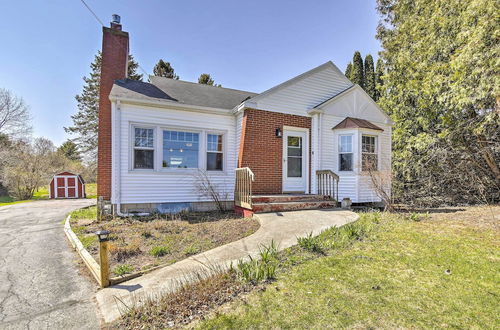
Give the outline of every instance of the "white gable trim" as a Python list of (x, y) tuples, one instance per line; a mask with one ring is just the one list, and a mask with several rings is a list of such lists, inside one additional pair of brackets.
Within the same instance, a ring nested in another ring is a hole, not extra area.
[(394, 123), (391, 118), (387, 115), (373, 99), (368, 95), (364, 89), (357, 84), (353, 85), (355, 86), (350, 87), (344, 91), (328, 100), (313, 108), (307, 111), (311, 115), (315, 113), (323, 113), (324, 111), (323, 107), (335, 102), (344, 97), (350, 94), (354, 91), (357, 90), (362, 92), (376, 108), (387, 120), (386, 124), (393, 125)]
[(257, 102), (263, 98), (269, 95), (279, 91), (301, 80), (311, 76), (318, 72), (328, 68), (331, 68), (338, 73), (341, 78), (347, 83), (352, 84), (349, 80), (331, 60), (321, 65), (297, 76), (288, 80), (265, 91), (259, 94), (244, 102), (238, 106), (233, 109), (233, 112), (238, 112), (245, 108), (257, 108)]

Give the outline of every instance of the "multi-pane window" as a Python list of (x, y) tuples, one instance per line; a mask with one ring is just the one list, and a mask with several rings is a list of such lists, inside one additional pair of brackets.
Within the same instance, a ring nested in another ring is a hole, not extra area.
[(199, 133), (191, 132), (168, 130), (163, 130), (163, 153), (162, 168), (198, 168), (199, 142)]
[(151, 128), (140, 128), (136, 127), (134, 130), (134, 169), (154, 169), (154, 130)]
[(376, 136), (372, 136), (362, 135), (362, 171), (377, 170), (378, 166), (377, 144), (377, 140)]
[(353, 171), (353, 150), (352, 135), (339, 135), (339, 171)]
[(207, 170), (218, 170), (223, 171), (223, 135), (213, 134), (207, 134)]

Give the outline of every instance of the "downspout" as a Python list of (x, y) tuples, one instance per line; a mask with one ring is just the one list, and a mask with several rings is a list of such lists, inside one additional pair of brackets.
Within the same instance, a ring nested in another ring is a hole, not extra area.
[(121, 103), (118, 99), (117, 101), (112, 103), (112, 132), (113, 146), (112, 150), (113, 154), (112, 161), (112, 200), (115, 195), (116, 197), (116, 207), (115, 212), (119, 217), (142, 216), (148, 216), (150, 213), (125, 213), (121, 212), (121, 156), (120, 158), (121, 150)]

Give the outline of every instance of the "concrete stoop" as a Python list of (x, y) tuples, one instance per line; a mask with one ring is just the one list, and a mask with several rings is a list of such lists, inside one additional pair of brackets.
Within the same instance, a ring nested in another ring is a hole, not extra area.
[(256, 213), (279, 212), (301, 210), (321, 209), (330, 208), (334, 208), (337, 206), (337, 202), (328, 196), (307, 194), (285, 194), (281, 195), (258, 195), (252, 196), (253, 212)]

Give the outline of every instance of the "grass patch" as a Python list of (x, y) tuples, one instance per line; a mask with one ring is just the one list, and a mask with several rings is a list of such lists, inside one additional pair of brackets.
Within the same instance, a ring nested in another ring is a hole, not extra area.
[(79, 220), (85, 219), (89, 220), (93, 220), (97, 219), (97, 207), (95, 206), (90, 206), (92, 207), (83, 208), (75, 210), (70, 213), (72, 222), (76, 223), (78, 219)]
[(161, 257), (171, 253), (171, 249), (169, 247), (165, 246), (155, 246), (150, 249), (149, 254), (155, 257)]
[(298, 237), (297, 240), (298, 246), (299, 246), (304, 249), (312, 252), (321, 253), (323, 252), (319, 238), (312, 235), (312, 232), (307, 235), (308, 236), (302, 237)]
[(496, 207), (492, 213), (490, 209), (470, 208), (462, 212), (438, 213), (431, 215), (386, 214), (374, 213), (362, 214), (359, 221), (343, 227), (329, 229), (318, 237), (326, 255), (321, 257), (301, 248), (292, 248), (281, 253), (277, 281), (272, 284), (277, 290), (254, 291), (242, 302), (233, 303), (213, 318), (198, 325), (203, 329), (308, 328), (490, 328), (500, 322), (498, 304), (500, 274), (498, 264), (500, 259), (498, 215), (500, 207)]
[(117, 266), (113, 269), (113, 273), (118, 276), (121, 276), (132, 273), (134, 271), (134, 267), (130, 265), (124, 264), (122, 264)]
[(97, 184), (95, 183), (87, 183), (89, 184), (85, 184), (85, 188), (86, 198), (89, 199), (96, 199), (97, 197)]

